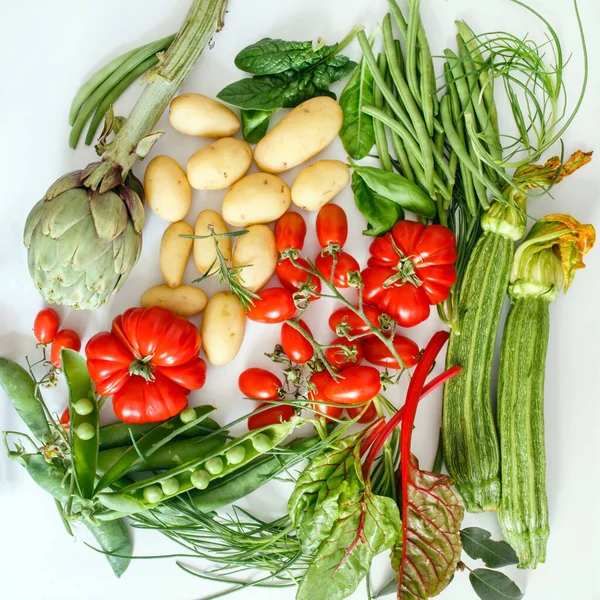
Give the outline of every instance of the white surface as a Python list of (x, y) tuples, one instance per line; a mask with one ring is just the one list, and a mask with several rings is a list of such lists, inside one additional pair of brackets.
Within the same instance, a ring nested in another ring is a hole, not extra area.
[[(123, 51), (176, 30), (191, 0), (105, 0), (101, 3), (76, 0), (13, 2), (0, 2), (0, 34), (2, 38), (0, 108), (2, 131), (0, 158), (3, 200), (0, 206), (0, 355), (20, 360), (35, 348), (30, 324), (43, 303), (29, 280), (21, 232), (28, 210), (58, 176), (94, 160), (92, 149), (68, 150), (67, 109), (76, 90), (88, 73)], [(585, 259), (589, 268), (579, 273), (567, 298), (561, 296), (551, 307), (552, 324), (547, 364), (546, 411), (549, 497), (551, 528), (547, 563), (531, 573), (509, 571), (530, 600), (597, 600), (600, 596), (598, 537), (598, 362), (600, 247)], [(9, 600), (41, 599), (192, 600), (223, 589), (185, 574), (169, 559), (133, 562), (121, 580), (114, 579), (104, 557), (83, 546), (87, 533), (79, 530), (76, 542), (66, 535), (50, 498), (35, 485), (19, 465), (9, 463), (1, 451), (0, 468), (0, 565), (2, 598)], [(225, 26), (182, 89), (214, 96), (224, 85), (240, 77), (232, 62), (237, 50), (265, 36), (298, 39), (325, 37), (328, 42), (339, 41), (356, 22), (372, 27), (386, 10), (386, 0), (231, 0)], [(504, 28), (517, 33), (538, 32), (538, 26), (507, 0), (422, 0), (422, 11), (434, 55), (454, 43), (453, 20), (465, 17), (477, 32)], [(243, 350), (229, 367), (209, 370), (207, 387), (192, 396), (195, 403), (216, 402), (222, 423), (248, 411), (236, 387), (237, 374), (247, 366), (268, 366), (268, 360), (261, 355), (277, 342), (278, 328), (249, 323)], [(142, 258), (126, 285), (108, 308), (92, 313), (60, 310), (64, 325), (75, 328), (86, 338), (109, 324), (113, 316), (136, 304), (142, 289), (159, 282), (158, 243), (166, 224), (148, 211)], [(564, 138), (566, 152), (595, 148), (600, 140), (598, 110), (600, 79), (598, 75), (600, 4), (595, 0), (579, 0), (587, 30), (592, 70), (584, 107)], [(530, 212), (536, 216), (552, 212), (572, 212), (579, 220), (599, 225), (600, 170), (596, 161), (555, 188), (554, 198), (530, 203)], [(537, 0), (534, 4), (557, 27), (566, 53), (575, 52), (565, 80), (569, 90), (577, 90), (582, 72), (573, 8), (563, 0)], [(420, 408), (413, 449), (424, 465), (431, 465), (440, 419), (440, 394)], [(185, 163), (193, 151), (208, 142), (176, 133), (164, 118), (160, 125), (168, 131), (156, 149)], [(364, 265), (369, 240), (359, 235), (364, 223), (354, 207), (349, 188), (337, 200), (348, 210), (351, 232), (349, 248)], [(286, 490), (278, 484), (254, 497), (249, 506), (265, 516), (278, 516), (283, 509)], [(135, 553), (147, 554), (178, 551), (158, 533), (135, 533)], [(332, 307), (322, 299), (307, 318), (317, 337), (327, 340), (326, 319)], [(445, 600), (475, 598), (465, 574), (460, 574), (441, 597)], [(196, 194), (189, 218), (192, 223), (201, 208), (219, 207), (223, 193)], [(21, 424), (4, 398), (0, 398), (0, 429), (21, 429)], [(293, 591), (246, 590), (245, 598), (293, 598)], [(410, 334), (423, 344), (439, 324), (435, 317)], [(498, 531), (495, 515), (468, 516), (465, 522)], [(117, 104), (117, 114), (127, 114), (140, 91), (133, 89)], [(309, 253), (315, 255), (314, 214), (309, 216)], [(344, 159), (339, 139), (323, 155)], [(382, 568), (373, 582), (375, 590), (388, 575)], [(53, 408), (59, 411), (64, 401), (55, 395)], [(356, 43), (347, 50), (355, 58), (359, 53)], [(366, 598), (363, 586), (354, 597)], [(290, 184), (295, 171), (283, 175)], [(186, 281), (195, 276), (190, 266)], [(139, 177), (145, 166), (135, 168)]]

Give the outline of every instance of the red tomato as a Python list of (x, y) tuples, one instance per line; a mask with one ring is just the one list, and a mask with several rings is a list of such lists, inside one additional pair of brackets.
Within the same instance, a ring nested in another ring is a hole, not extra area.
[(303, 218), (299, 213), (291, 212), (287, 212), (276, 221), (274, 231), (277, 249), (280, 253), (289, 248), (302, 250), (307, 230), (306, 224)]
[(335, 419), (338, 419), (342, 416), (343, 408), (338, 406), (334, 406), (330, 404), (311, 404), (310, 406), (313, 411), (315, 411), (317, 417), (325, 419), (325, 421), (329, 422)]
[(186, 407), (189, 391), (201, 388), (205, 384), (206, 372), (206, 362), (198, 356), (201, 345), (201, 338), (197, 329), (192, 323), (164, 308), (152, 307), (148, 308), (133, 308), (114, 318), (111, 332), (101, 332), (92, 337), (86, 346), (88, 371), (100, 394), (113, 396), (113, 408), (118, 418), (129, 423), (142, 423), (162, 421), (176, 415)]
[[(329, 318), (329, 327), (334, 333), (338, 334), (337, 328), (341, 323), (346, 323), (348, 328), (348, 335), (353, 336), (367, 333), (370, 329), (366, 322), (353, 311), (350, 308), (344, 307), (333, 312)], [(363, 310), (367, 318), (375, 327), (379, 327), (379, 318), (382, 313), (375, 307), (365, 304)], [(367, 339), (374, 336), (371, 334), (360, 339)]]
[(54, 337), (51, 348), (50, 361), (55, 368), (62, 368), (61, 355), (61, 349), (65, 348), (74, 350), (78, 352), (81, 348), (81, 341), (79, 335), (74, 331), (70, 329), (65, 329), (59, 331)]
[(355, 356), (354, 360), (345, 355), (344, 352), (341, 348), (327, 348), (325, 351), (325, 356), (330, 365), (340, 370), (343, 370), (353, 366), (359, 365), (362, 361), (363, 357), (363, 353), (361, 345), (358, 341), (350, 341), (346, 338), (342, 337), (337, 337), (328, 344), (333, 345), (340, 345), (355, 349)]
[[(310, 283), (316, 293), (321, 293), (321, 281), (316, 276), (311, 275), (301, 268), (294, 265), (288, 258), (277, 265), (276, 270), (277, 275), (283, 287), (293, 293), (298, 291), (301, 284), (310, 279)], [(309, 266), (305, 259), (299, 258), (296, 262), (308, 268)], [(311, 296), (311, 301), (318, 298), (315, 296)]]
[(401, 326), (410, 327), (422, 322), (429, 316), (430, 306), (440, 303), (448, 297), (451, 286), (456, 282), (456, 241), (453, 233), (446, 227), (434, 224), (427, 227), (421, 223), (405, 220), (397, 223), (392, 231), (373, 241), (370, 247), (371, 257), (368, 262), (369, 267), (362, 272), (364, 287), (364, 300), (392, 316)]
[(266, 289), (260, 291), (260, 298), (254, 300), (254, 305), (250, 307), (247, 313), (247, 317), (255, 322), (272, 324), (276, 323), (280, 323), (292, 317), (296, 310), (291, 292), (283, 287), (275, 287)]
[[(313, 358), (314, 354), (314, 349), (310, 342), (299, 332), (287, 323), (283, 323), (281, 331), (281, 345), (286, 355), (294, 362), (302, 364)], [(311, 331), (304, 321), (300, 320), (299, 325), (307, 332), (312, 335)]]
[[(294, 416), (295, 412), (294, 407), (288, 404), (277, 404), (268, 409), (256, 414), (254, 414), (248, 418), (248, 429), (251, 430), (259, 429), (270, 425), (288, 421)], [(270, 403), (263, 403), (258, 406), (259, 409), (270, 405)]]
[(59, 317), (55, 310), (51, 308), (47, 308), (40, 311), (35, 318), (33, 328), (34, 334), (37, 340), (42, 344), (48, 344), (53, 340), (58, 331), (59, 325)]
[(64, 409), (59, 421), (66, 429), (70, 426), (70, 410), (68, 406)]
[(308, 392), (308, 399), (313, 402), (330, 402), (324, 392), (324, 390), (328, 383), (332, 381), (332, 378), (328, 371), (322, 371), (313, 373), (309, 380), (315, 387), (317, 389)]
[(276, 400), (283, 383), (272, 373), (264, 369), (258, 368), (250, 368), (243, 371), (238, 378), (238, 385), (240, 390), (245, 397), (260, 400)]
[[(365, 359), (370, 363), (379, 366), (393, 369), (397, 369), (401, 368), (397, 361), (384, 343), (380, 340), (375, 338), (362, 341), (362, 347)], [(393, 342), (394, 347), (407, 368), (411, 368), (417, 364), (420, 350), (417, 344), (408, 338), (401, 335), (395, 335)]]
[(325, 386), (325, 395), (333, 402), (344, 404), (357, 404), (364, 403), (374, 398), (381, 391), (380, 375), (379, 371), (373, 367), (365, 366), (355, 366), (344, 370), (341, 374), (341, 378), (336, 381), (333, 380)]
[(341, 247), (346, 243), (348, 232), (348, 226), (346, 214), (340, 206), (332, 204), (327, 204), (319, 210), (316, 221), (316, 229), (318, 241), (322, 248), (324, 248), (331, 244)]
[[(335, 288), (346, 288), (350, 287), (347, 279), (348, 273), (360, 270), (360, 266), (354, 257), (343, 251), (338, 251), (335, 267), (334, 284)], [(323, 255), (319, 254), (315, 261), (315, 265), (318, 271), (329, 281), (331, 281), (331, 274), (333, 269), (334, 257), (332, 254)]]
[(362, 424), (369, 423), (373, 422), (378, 416), (374, 401), (365, 406), (348, 407), (345, 409), (350, 419), (354, 419), (360, 415), (363, 410), (365, 411), (362, 415), (357, 422)]

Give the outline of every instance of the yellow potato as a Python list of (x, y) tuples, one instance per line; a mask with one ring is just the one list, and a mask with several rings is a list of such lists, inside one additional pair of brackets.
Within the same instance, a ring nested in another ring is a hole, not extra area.
[(266, 225), (255, 225), (247, 227), (247, 233), (237, 238), (233, 253), (232, 265), (236, 266), (253, 265), (244, 267), (240, 272), (240, 281), (244, 287), (253, 292), (260, 290), (267, 282), (275, 271), (279, 257), (274, 234)]
[(192, 187), (199, 190), (214, 190), (228, 188), (244, 176), (250, 167), (252, 160), (252, 150), (247, 142), (233, 138), (222, 138), (199, 150), (191, 156), (187, 164), (187, 177)]
[(144, 308), (152, 306), (158, 306), (169, 309), (181, 316), (186, 317), (192, 316), (201, 312), (207, 306), (207, 295), (202, 289), (189, 285), (182, 285), (175, 288), (171, 288), (165, 284), (160, 284), (147, 289), (142, 295), (140, 299), (140, 306)]
[(291, 204), (291, 192), (287, 184), (277, 176), (266, 173), (255, 173), (245, 177), (232, 186), (225, 196), (222, 206), (222, 212), (224, 220), (231, 225), (242, 226), (272, 222), (276, 220), (288, 210)]
[(170, 222), (176, 222), (184, 219), (190, 208), (192, 197), (192, 189), (182, 168), (175, 160), (167, 156), (161, 155), (154, 158), (147, 166), (144, 177), (144, 189), (146, 199), (151, 209), (161, 218)]
[[(196, 267), (200, 273), (205, 274), (215, 262), (217, 256), (213, 238), (209, 237), (204, 239), (193, 239), (193, 256)], [(204, 210), (198, 215), (195, 226), (195, 235), (201, 236), (210, 235), (209, 225), (213, 227), (215, 233), (225, 233), (229, 231), (222, 217), (216, 212), (212, 210)], [(227, 237), (220, 237), (218, 240), (218, 246), (226, 261), (230, 261), (231, 257), (231, 238)]]
[(189, 235), (193, 235), (194, 231), (193, 227), (184, 221), (179, 221), (170, 225), (165, 231), (161, 239), (160, 254), (160, 269), (167, 285), (171, 288), (176, 288), (181, 284), (184, 274), (192, 249), (193, 239), (180, 237), (181, 234)]
[(307, 100), (296, 107), (259, 141), (254, 150), (254, 159), (261, 170), (271, 173), (278, 173), (289, 169), (309, 159), (323, 150), (335, 139), (341, 127), (343, 119), (343, 113), (337, 102), (331, 98), (322, 96)]
[(308, 211), (316, 211), (329, 202), (347, 185), (350, 179), (350, 172), (348, 166), (343, 162), (335, 160), (320, 160), (302, 170), (295, 179), (291, 189), (292, 202), (297, 206)]
[(218, 292), (211, 297), (204, 313), (202, 322), (201, 331), (203, 342), (203, 347), (208, 360), (212, 365), (219, 366), (227, 364), (235, 358), (242, 344), (245, 332), (246, 316), (245, 310), (237, 297), (230, 292)]
[(219, 102), (201, 94), (184, 94), (175, 98), (171, 103), (169, 113), (169, 120), (174, 129), (184, 134), (214, 138), (233, 136), (240, 128), (240, 122), (237, 116), (228, 108)]

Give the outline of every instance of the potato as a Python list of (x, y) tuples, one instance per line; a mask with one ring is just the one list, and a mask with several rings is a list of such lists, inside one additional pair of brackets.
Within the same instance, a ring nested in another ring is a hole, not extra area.
[(255, 225), (247, 227), (247, 233), (237, 238), (233, 253), (232, 266), (252, 265), (240, 270), (240, 281), (242, 285), (252, 292), (256, 292), (262, 288), (274, 273), (279, 258), (274, 233), (265, 225)]
[(187, 164), (187, 174), (188, 180), (192, 187), (199, 190), (214, 190), (228, 188), (244, 176), (250, 167), (252, 160), (252, 150), (247, 142), (233, 138), (223, 138), (199, 150), (191, 156)]
[[(193, 256), (196, 267), (200, 273), (205, 274), (214, 263), (217, 256), (213, 238), (193, 239)], [(212, 225), (215, 233), (225, 233), (229, 231), (222, 217), (216, 211), (210, 210), (204, 210), (198, 215), (195, 226), (195, 235), (204, 236), (210, 234), (209, 225)], [(231, 260), (231, 238), (227, 237), (220, 237), (218, 240), (218, 246), (226, 261)]]
[(192, 197), (192, 189), (182, 168), (175, 160), (167, 156), (161, 155), (154, 158), (147, 166), (144, 177), (144, 186), (145, 196), (150, 207), (159, 217), (170, 222), (176, 222), (184, 219), (190, 208)]
[(335, 160), (320, 160), (303, 169), (296, 178), (291, 189), (292, 202), (297, 206), (308, 211), (316, 211), (329, 202), (347, 185), (350, 179), (350, 172), (348, 167), (345, 163)]
[(140, 306), (145, 308), (152, 306), (158, 306), (169, 309), (180, 316), (187, 317), (195, 315), (201, 312), (207, 306), (207, 295), (202, 289), (189, 285), (181, 285), (175, 288), (171, 288), (165, 284), (160, 284), (147, 289), (142, 295), (140, 301)]
[(193, 235), (194, 231), (193, 227), (184, 221), (179, 221), (170, 225), (165, 231), (161, 239), (160, 254), (160, 269), (167, 285), (171, 288), (178, 287), (182, 282), (184, 274), (192, 249), (193, 243), (193, 239), (180, 237), (180, 234)]
[(201, 94), (184, 94), (175, 98), (171, 103), (169, 113), (169, 120), (174, 129), (184, 134), (214, 138), (233, 136), (240, 128), (240, 122), (237, 116), (228, 108), (219, 102)]
[(237, 354), (242, 344), (245, 332), (246, 318), (246, 313), (239, 299), (232, 292), (217, 292), (210, 299), (204, 313), (201, 328), (201, 333), (203, 341), (203, 347), (209, 362), (213, 365), (218, 366), (224, 365), (232, 361)]
[(271, 173), (278, 173), (289, 169), (309, 159), (323, 150), (335, 139), (341, 127), (343, 119), (343, 113), (337, 102), (331, 98), (322, 96), (307, 100), (296, 107), (259, 141), (254, 150), (254, 159), (261, 170)]
[(287, 184), (277, 176), (266, 173), (255, 173), (245, 177), (232, 186), (225, 196), (222, 206), (222, 212), (224, 220), (231, 225), (242, 226), (272, 222), (276, 220), (288, 210), (291, 204), (291, 192)]

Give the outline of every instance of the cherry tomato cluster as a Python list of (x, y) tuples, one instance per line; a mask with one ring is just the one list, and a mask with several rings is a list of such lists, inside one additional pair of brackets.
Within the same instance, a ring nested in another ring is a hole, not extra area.
[(39, 343), (45, 346), (51, 343), (50, 361), (53, 366), (57, 368), (62, 368), (61, 357), (61, 352), (62, 348), (72, 349), (78, 352), (81, 348), (81, 341), (79, 336), (74, 330), (68, 329), (59, 330), (59, 317), (56, 311), (51, 308), (45, 308), (38, 313), (35, 318), (33, 328), (34, 334)]

